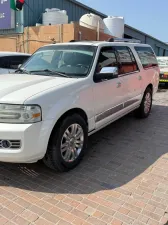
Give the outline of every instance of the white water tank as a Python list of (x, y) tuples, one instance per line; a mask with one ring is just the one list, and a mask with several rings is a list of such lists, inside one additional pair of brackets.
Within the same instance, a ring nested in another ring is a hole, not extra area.
[(104, 31), (105, 33), (113, 36), (119, 38), (123, 38), (124, 34), (124, 17), (117, 17), (113, 16), (109, 16), (103, 20), (105, 25), (105, 29)]
[(61, 10), (56, 8), (51, 8), (53, 9), (46, 9), (44, 14), (43, 12), (42, 20), (43, 25), (50, 25), (63, 24), (67, 24), (68, 22), (68, 16), (66, 11), (65, 10)]
[(98, 29), (98, 25), (99, 26), (99, 30), (102, 32), (104, 32), (104, 23), (102, 19), (100, 19), (102, 18), (94, 14), (90, 13), (91, 14), (86, 14), (81, 17), (79, 22), (80, 26), (86, 27), (91, 29), (96, 30)]

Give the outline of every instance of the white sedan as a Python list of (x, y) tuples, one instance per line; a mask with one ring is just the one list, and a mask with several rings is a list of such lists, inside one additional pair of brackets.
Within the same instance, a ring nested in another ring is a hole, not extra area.
[(7, 74), (13, 72), (18, 69), (18, 66), (27, 60), (31, 55), (31, 54), (22, 53), (16, 52), (5, 52), (1, 51), (0, 54), (0, 74)]

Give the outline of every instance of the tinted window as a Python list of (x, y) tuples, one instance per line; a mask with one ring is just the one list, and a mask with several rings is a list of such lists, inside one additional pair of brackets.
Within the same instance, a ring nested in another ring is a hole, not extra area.
[(24, 64), (22, 63), (30, 57), (28, 56), (7, 56), (3, 57), (0, 57), (0, 68), (13, 69), (17, 69), (19, 64)]
[(120, 64), (119, 73), (120, 74), (124, 74), (133, 72), (138, 70), (137, 64), (134, 56), (132, 52), (128, 47), (124, 46), (118, 46), (114, 47), (119, 57)]
[(17, 69), (19, 64), (23, 64), (29, 57), (30, 56), (10, 56), (8, 57), (9, 61), (9, 69)]
[(98, 72), (104, 67), (113, 67), (118, 66), (117, 60), (116, 57), (115, 50), (111, 47), (106, 47), (102, 48), (99, 56), (96, 72)]
[(159, 65), (158, 64), (157, 60), (153, 51), (150, 47), (135, 47), (135, 49), (137, 52), (141, 62), (144, 68), (149, 68), (155, 66)]
[(9, 62), (8, 57), (0, 57), (0, 68), (4, 68), (7, 69), (9, 68)]

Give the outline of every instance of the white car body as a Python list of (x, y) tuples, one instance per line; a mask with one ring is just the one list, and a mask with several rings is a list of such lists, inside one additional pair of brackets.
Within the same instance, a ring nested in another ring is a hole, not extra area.
[[(39, 105), (42, 110), (42, 121), (37, 123), (29, 124), (18, 124), (0, 123), (0, 140), (19, 140), (20, 142), (18, 149), (5, 149), (0, 147), (0, 161), (6, 162), (23, 163), (30, 163), (35, 162), (41, 159), (45, 156), (52, 130), (60, 117), (70, 110), (80, 109), (87, 115), (88, 121), (88, 135), (92, 134), (116, 120), (122, 117), (140, 106), (145, 90), (148, 85), (152, 85), (154, 95), (157, 92), (159, 80), (159, 70), (157, 66), (152, 67), (148, 69), (144, 69), (136, 52), (133, 46), (148, 47), (148, 45), (129, 43), (90, 42), (73, 43), (68, 43), (68, 45), (94, 45), (97, 49), (93, 64), (88, 76), (80, 78), (70, 78), (34, 75), (23, 74), (7, 75), (0, 75), (0, 82), (0, 103), (10, 104)], [(119, 76), (118, 78), (98, 83), (94, 83), (93, 79), (100, 49), (105, 46), (128, 46), (131, 50), (137, 62), (139, 70), (126, 76)], [(60, 46), (65, 44), (57, 44)], [(117, 107), (121, 109), (117, 111)]]
[[(15, 65), (16, 67), (20, 65), (19, 64), (21, 64), (32, 55), (30, 54), (24, 53), (14, 52), (10, 52), (0, 51), (0, 74), (5, 74), (12, 73), (18, 68), (14, 69), (10, 68), (10, 67), (13, 61), (15, 61), (17, 57), (21, 57), (20, 58), (18, 61), (18, 63), (16, 61)], [(8, 58), (10, 58), (9, 67), (8, 69), (8, 66), (5, 66), (5, 68), (3, 67), (1, 67), (2, 60), (8, 60)], [(12, 60), (11, 58), (12, 56)], [(11, 64), (10, 63), (11, 61)]]

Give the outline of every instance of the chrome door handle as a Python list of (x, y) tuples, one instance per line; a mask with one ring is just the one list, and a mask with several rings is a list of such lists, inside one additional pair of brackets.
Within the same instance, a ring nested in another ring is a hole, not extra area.
[(138, 80), (142, 80), (142, 76), (138, 76)]
[(121, 87), (121, 82), (118, 82), (117, 84), (117, 88)]

